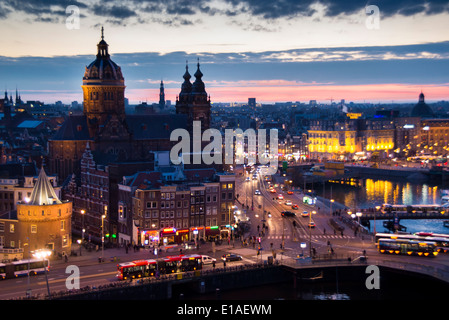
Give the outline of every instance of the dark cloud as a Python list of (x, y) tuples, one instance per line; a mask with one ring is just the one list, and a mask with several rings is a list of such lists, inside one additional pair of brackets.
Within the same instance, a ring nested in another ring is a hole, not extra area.
[(99, 5), (96, 5), (92, 8), (95, 15), (107, 17), (113, 20), (120, 19), (126, 19), (128, 18), (137, 16), (136, 12), (123, 5), (115, 5), (109, 6), (101, 4), (97, 4)]
[(357, 0), (319, 0), (322, 4), (326, 6), (326, 15), (331, 16), (336, 16), (341, 14), (348, 15), (362, 10), (365, 6), (372, 5), (378, 6), (381, 16), (388, 17), (395, 15), (409, 16), (421, 13), (428, 15), (445, 12), (449, 12), (449, 1), (445, 0), (427, 1), (429, 0), (369, 0), (365, 3)]
[(57, 20), (58, 17), (66, 16), (65, 9), (70, 5), (75, 5), (80, 8), (87, 8), (87, 5), (82, 2), (77, 1), (73, 0), (3, 0), (0, 4), (0, 18), (7, 18), (11, 12), (22, 12), (26, 14), (45, 21), (52, 21)]
[(311, 16), (316, 12), (313, 5), (319, 3), (325, 7), (324, 14), (329, 17), (354, 14), (361, 11), (368, 5), (375, 5), (379, 7), (381, 17), (388, 17), (396, 15), (409, 16), (420, 14), (431, 15), (449, 11), (449, 0), (368, 0), (364, 2), (357, 0), (220, 0), (129, 0), (125, 1), (113, 0), (2, 0), (0, 4), (0, 19), (7, 18), (13, 11), (20, 12), (51, 21), (53, 17), (44, 15), (63, 16), (65, 8), (69, 5), (77, 5), (83, 12), (101, 17), (105, 17), (112, 21), (137, 17), (137, 23), (145, 23), (148, 14), (164, 15), (163, 22), (175, 17), (186, 19), (196, 14), (213, 16), (220, 15), (231, 17), (235, 17), (241, 14), (248, 14), (256, 18), (268, 19), (272, 20), (305, 16)]

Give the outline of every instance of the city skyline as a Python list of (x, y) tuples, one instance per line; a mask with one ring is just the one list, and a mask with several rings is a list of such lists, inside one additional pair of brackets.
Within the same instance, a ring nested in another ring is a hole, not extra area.
[[(184, 1), (128, 1), (124, 3), (113, 1), (24, 1), (20, 6), (14, 1), (1, 2), (0, 26), (4, 32), (3, 47), (0, 53), (0, 83), (9, 92), (20, 91), (23, 100), (38, 100), (50, 103), (61, 101), (68, 103), (82, 100), (81, 80), (84, 68), (95, 55), (101, 26), (105, 26), (105, 38), (110, 46), (111, 57), (122, 67), (125, 78), (126, 95), (133, 105), (144, 101), (157, 102), (159, 81), (164, 80), (167, 100), (175, 101), (181, 83), (186, 61), (192, 71), (199, 57), (205, 80), (212, 102), (246, 102), (249, 97), (254, 97), (261, 103), (316, 100), (322, 103), (340, 100), (377, 103), (392, 102), (415, 102), (420, 92), (424, 92), (428, 102), (446, 100), (449, 90), (445, 71), (449, 63), (449, 40), (444, 31), (448, 26), (448, 5), (432, 2), (379, 3), (379, 28), (369, 28), (371, 13), (367, 13), (365, 4), (330, 1), (298, 3), (294, 1), (278, 1), (273, 8), (264, 2), (242, 1), (202, 1), (191, 3)], [(68, 10), (71, 5), (79, 9), (79, 29), (74, 28), (73, 11)]]

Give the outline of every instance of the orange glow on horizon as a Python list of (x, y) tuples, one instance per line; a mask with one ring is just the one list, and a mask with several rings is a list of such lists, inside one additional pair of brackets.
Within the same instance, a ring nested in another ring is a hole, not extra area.
[[(372, 84), (350, 85), (316, 84), (304, 84), (279, 80), (281, 81), (240, 81), (223, 85), (216, 85), (206, 82), (206, 91), (210, 95), (212, 103), (228, 102), (247, 103), (249, 97), (255, 97), (257, 103), (292, 102), (298, 101), (306, 104), (311, 100), (315, 100), (319, 103), (329, 104), (331, 99), (338, 104), (342, 98), (347, 103), (351, 102), (360, 103), (392, 103), (417, 102), (421, 90), (425, 95), (426, 102), (449, 100), (449, 84), (429, 85), (399, 84)], [(60, 100), (69, 105), (73, 100), (81, 103), (83, 99), (82, 92), (77, 93), (73, 92), (41, 91), (29, 91), (22, 96), (22, 100), (38, 100), (50, 104)], [(150, 104), (159, 102), (159, 88), (135, 89), (128, 87), (125, 93), (131, 106), (143, 102)], [(169, 88), (165, 87), (165, 97), (174, 105), (181, 88)]]
[[(427, 101), (449, 100), (449, 84), (437, 85), (382, 84), (367, 85), (274, 85), (276, 84), (259, 86), (254, 85), (240, 86), (208, 86), (206, 81), (206, 91), (211, 97), (211, 102), (234, 102), (247, 103), (249, 97), (255, 97), (258, 103), (269, 103), (290, 101), (295, 102), (307, 103), (311, 100), (315, 100), (319, 103), (329, 104), (331, 98), (335, 102), (345, 99), (346, 103), (353, 102), (381, 103), (390, 102), (418, 102), (418, 97), (421, 90), (425, 95)], [(147, 97), (148, 102), (152, 101), (157, 102), (159, 93), (158, 89), (127, 89), (127, 96), (130, 101), (146, 101), (141, 97)], [(167, 88), (165, 90), (167, 100), (171, 100), (173, 105), (180, 90), (181, 89)]]

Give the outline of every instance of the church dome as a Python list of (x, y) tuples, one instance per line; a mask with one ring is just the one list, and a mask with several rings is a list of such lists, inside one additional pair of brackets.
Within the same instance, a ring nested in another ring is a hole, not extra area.
[(112, 61), (108, 52), (108, 45), (104, 39), (103, 28), (102, 29), (102, 39), (97, 46), (98, 50), (96, 58), (91, 64), (87, 66), (84, 74), (83, 81), (84, 84), (106, 83), (107, 84), (118, 84), (123, 85), (124, 79), (122, 74), (121, 69), (116, 63)]
[(432, 111), (431, 107), (426, 104), (424, 99), (424, 95), (422, 92), (419, 97), (419, 101), (414, 107), (411, 112), (411, 116), (414, 117), (429, 118), (434, 116), (433, 109)]

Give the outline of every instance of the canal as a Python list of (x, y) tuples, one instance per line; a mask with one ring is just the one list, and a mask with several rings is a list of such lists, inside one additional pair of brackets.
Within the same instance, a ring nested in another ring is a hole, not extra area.
[[(354, 212), (358, 209), (369, 208), (373, 208), (381, 205), (385, 203), (410, 205), (415, 204), (441, 204), (441, 187), (437, 185), (432, 185), (428, 183), (414, 183), (409, 181), (373, 179), (369, 178), (358, 181), (354, 181), (345, 183), (332, 182), (328, 182), (323, 186), (316, 186), (315, 191), (318, 195), (328, 199), (331, 198), (337, 202), (351, 208)], [(404, 219), (399, 223), (406, 227), (408, 232), (412, 233), (421, 231), (437, 233), (449, 233), (449, 228), (443, 226), (443, 220), (439, 219), (411, 220)], [(376, 221), (376, 231), (381, 232), (385, 231), (382, 221)], [(371, 231), (373, 231), (374, 221), (370, 221), (370, 225)]]

